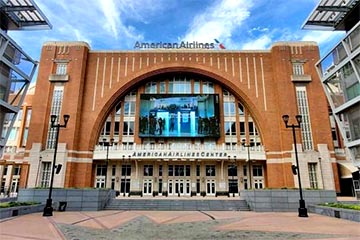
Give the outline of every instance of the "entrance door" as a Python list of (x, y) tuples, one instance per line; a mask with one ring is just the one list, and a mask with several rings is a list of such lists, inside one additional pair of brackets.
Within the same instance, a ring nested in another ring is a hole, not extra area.
[(170, 195), (174, 195), (183, 196), (190, 195), (191, 189), (191, 187), (190, 180), (179, 179), (175, 179), (173, 180), (169, 180), (168, 189), (169, 196)]
[(206, 182), (206, 194), (209, 195), (215, 195), (215, 190), (216, 192), (215, 185), (215, 180), (213, 179), (207, 179)]
[(145, 179), (143, 182), (143, 195), (151, 195), (152, 193), (152, 180), (150, 179)]

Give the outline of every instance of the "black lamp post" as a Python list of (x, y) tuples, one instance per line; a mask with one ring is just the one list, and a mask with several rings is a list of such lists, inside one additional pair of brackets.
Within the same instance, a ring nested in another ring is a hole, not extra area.
[(63, 114), (64, 124), (56, 123), (55, 124), (57, 117), (56, 115), (51, 115), (51, 128), (55, 128), (56, 129), (55, 136), (55, 141), (54, 156), (52, 166), (51, 176), (49, 193), (48, 198), (46, 202), (46, 205), (43, 211), (43, 216), (53, 216), (52, 198), (52, 192), (53, 186), (54, 176), (56, 165), (57, 145), (58, 147), (59, 132), (60, 128), (66, 128), (70, 115), (66, 114), (64, 116)]
[(243, 146), (247, 148), (247, 152), (248, 158), (247, 156), (248, 168), (249, 184), (248, 190), (249, 189), (253, 188), (252, 187), (252, 182), (251, 167), (250, 153), (250, 149), (251, 145), (249, 144), (243, 144)]
[(102, 142), (98, 143), (102, 146), (106, 147), (106, 164), (105, 181), (105, 187), (106, 189), (107, 179), (108, 169), (109, 157), (108, 159), (109, 153), (109, 147), (112, 146), (113, 146), (114, 139), (112, 138), (111, 137), (110, 141), (107, 141), (105, 137)]
[(300, 172), (297, 149), (296, 137), (295, 128), (301, 128), (302, 116), (300, 115), (296, 115), (295, 117), (298, 124), (296, 125), (293, 124), (289, 125), (288, 124), (289, 119), (289, 115), (283, 115), (282, 118), (285, 124), (286, 128), (291, 128), (292, 130), (294, 146), (295, 156), (296, 162), (296, 166), (293, 165), (292, 168), (294, 174), (297, 174), (298, 178), (300, 196), (298, 212), (298, 216), (301, 217), (308, 217), (307, 210), (305, 206), (305, 201), (303, 198), (301, 182), (300, 173)]

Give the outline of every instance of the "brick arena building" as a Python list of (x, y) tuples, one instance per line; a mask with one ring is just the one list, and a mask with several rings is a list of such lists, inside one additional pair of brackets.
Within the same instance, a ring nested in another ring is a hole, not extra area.
[(302, 183), (304, 188), (332, 189), (340, 192), (337, 161), (345, 157), (335, 152), (327, 101), (314, 66), (319, 59), (319, 48), (314, 42), (275, 42), (270, 50), (252, 51), (240, 51), (205, 49), (152, 49), (128, 51), (105, 51), (91, 50), (86, 42), (48, 42), (43, 45), (35, 94), (32, 103), (32, 115), (26, 148), (25, 159), (30, 165), (27, 187), (48, 186), (56, 139), (55, 129), (51, 127), (50, 115), (57, 115), (61, 125), (63, 114), (69, 114), (70, 118), (66, 127), (60, 129), (56, 163), (62, 165), (62, 170), (54, 177), (54, 187), (103, 187), (112, 188), (124, 195), (172, 195), (179, 196), (237, 194), (240, 189), (297, 187), (298, 183), (290, 168), (295, 162), (292, 133), (284, 124), (282, 115), (289, 114), (289, 124), (296, 123), (295, 115), (302, 115), (301, 129), (296, 130)]

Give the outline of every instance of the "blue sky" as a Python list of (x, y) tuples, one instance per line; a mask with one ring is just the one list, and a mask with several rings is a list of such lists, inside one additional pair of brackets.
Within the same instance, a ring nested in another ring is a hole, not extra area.
[(281, 41), (316, 41), (320, 46), (322, 56), (326, 53), (344, 36), (344, 32), (318, 31), (301, 30), (301, 26), (319, 1), (318, 0), (183, 0), (47, 0), (34, 0), (54, 27), (50, 30), (30, 31), (9, 31), (9, 35), (34, 59), (39, 60), (40, 53), (42, 44), (47, 41), (87, 41), (93, 50), (133, 50), (136, 41), (147, 42), (179, 42), (183, 40), (203, 42), (212, 42), (216, 39), (223, 43), (228, 50), (269, 49), (274, 42)]

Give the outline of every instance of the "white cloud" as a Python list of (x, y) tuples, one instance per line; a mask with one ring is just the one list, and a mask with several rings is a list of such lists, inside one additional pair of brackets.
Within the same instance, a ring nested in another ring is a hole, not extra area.
[(195, 40), (203, 42), (213, 41), (214, 38), (224, 41), (226, 39), (231, 37), (233, 32), (250, 16), (250, 11), (249, 11), (253, 4), (251, 0), (223, 0), (216, 4), (215, 4), (207, 8), (204, 13), (198, 15), (194, 18), (190, 28), (182, 39), (190, 41)]
[(257, 50), (268, 49), (272, 42), (272, 37), (271, 39), (270, 35), (263, 35), (256, 39), (252, 39), (252, 40), (245, 43), (241, 46), (241, 49), (246, 50)]
[(106, 21), (105, 23), (104, 21), (104, 27), (107, 31), (111, 32), (116, 39), (117, 39), (118, 35), (118, 29), (120, 24), (121, 26), (120, 18), (120, 14), (116, 7), (116, 6), (113, 0), (103, 0), (101, 1), (100, 2), (100, 7), (105, 17)]
[(314, 41), (321, 45), (328, 42), (333, 41), (331, 40), (339, 38), (344, 35), (344, 33), (343, 32), (329, 31), (308, 31), (308, 33), (303, 36), (301, 40), (304, 41)]

